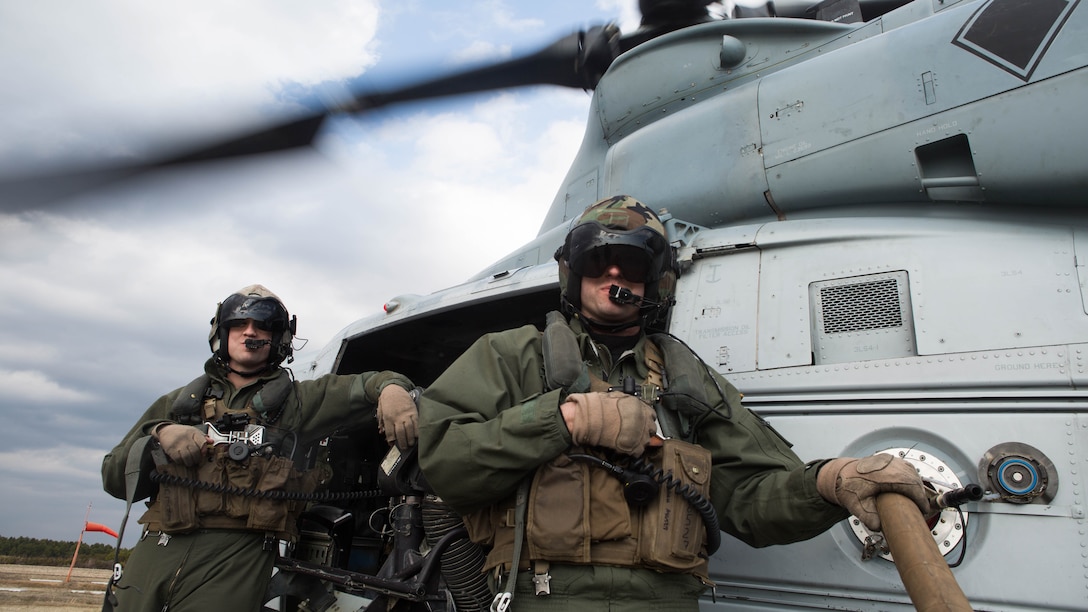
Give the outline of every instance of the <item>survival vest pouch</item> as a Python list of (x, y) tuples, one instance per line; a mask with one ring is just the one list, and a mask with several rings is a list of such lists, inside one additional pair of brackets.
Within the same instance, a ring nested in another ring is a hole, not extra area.
[(140, 520), (152, 529), (172, 533), (185, 533), (200, 528), (221, 528), (276, 532), (279, 538), (294, 541), (297, 537), (297, 519), (306, 506), (305, 501), (272, 494), (287, 491), (301, 495), (312, 493), (317, 488), (318, 478), (315, 471), (302, 472), (295, 468), (293, 463), (288, 457), (251, 455), (241, 462), (230, 458), (228, 445), (217, 445), (212, 452), (212, 456), (194, 467), (163, 460), (156, 465), (160, 475), (159, 494), (155, 504)]
[[(659, 494), (645, 507), (633, 507), (625, 501), (622, 483), (602, 468), (561, 455), (537, 469), (530, 488), (528, 515), (525, 526), (527, 560), (649, 568), (666, 572), (690, 573), (705, 579), (707, 575), (707, 528), (718, 529), (716, 521), (707, 526), (699, 509), (678, 492), (682, 486), (706, 499), (710, 489), (711, 457), (707, 449), (676, 439), (666, 439), (662, 447), (649, 450), (641, 461), (652, 466), (654, 474), (663, 485)], [(513, 555), (516, 520), (512, 499), (464, 516), (471, 540), (491, 547), (484, 569), (505, 565), (509, 569)], [(588, 452), (576, 447), (571, 453)]]
[(685, 571), (706, 578), (708, 559), (706, 548), (707, 530), (719, 528), (717, 524), (704, 524), (704, 519), (691, 500), (681, 496), (680, 486), (699, 494), (704, 502), (709, 495), (711, 470), (711, 455), (708, 449), (674, 438), (667, 438), (661, 447), (648, 450), (642, 459), (660, 467), (657, 476), (663, 483), (660, 492), (642, 511), (638, 545), (640, 559), (649, 567), (666, 571)]
[[(711, 469), (711, 453), (702, 447), (676, 439), (666, 439), (661, 447), (650, 449), (638, 463), (652, 467), (652, 477), (663, 485), (658, 493), (645, 507), (633, 507), (625, 499), (622, 482), (600, 467), (574, 460), (568, 455), (562, 455), (538, 469), (530, 491), (529, 517), (526, 526), (529, 558), (563, 562), (645, 567), (661, 571), (693, 573), (705, 578), (707, 569), (706, 528), (717, 528), (717, 524), (707, 525), (690, 498), (701, 497), (704, 502), (709, 493)], [(582, 508), (583, 512), (571, 512), (570, 508)]]
[[(161, 482), (158, 494), (152, 507), (139, 519), (140, 523), (148, 523), (149, 529), (171, 533), (186, 533), (199, 528), (193, 491), (187, 487)], [(166, 460), (164, 453), (157, 449), (155, 453), (162, 456), (156, 458), (156, 470), (162, 475), (172, 476), (180, 480), (197, 480), (197, 472), (195, 468)]]

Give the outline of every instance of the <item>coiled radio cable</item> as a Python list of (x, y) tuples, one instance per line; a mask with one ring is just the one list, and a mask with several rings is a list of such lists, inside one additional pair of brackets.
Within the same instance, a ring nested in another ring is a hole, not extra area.
[(388, 494), (380, 490), (341, 492), (328, 491), (317, 493), (306, 493), (302, 491), (266, 490), (249, 489), (187, 478), (170, 474), (166, 474), (153, 470), (150, 474), (150, 480), (156, 483), (202, 490), (229, 495), (283, 501), (325, 502), (348, 501), (369, 498), (388, 497)]

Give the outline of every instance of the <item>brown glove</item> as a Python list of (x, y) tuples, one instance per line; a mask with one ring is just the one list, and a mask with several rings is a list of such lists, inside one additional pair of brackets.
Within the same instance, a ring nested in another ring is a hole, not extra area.
[(193, 466), (198, 463), (206, 446), (210, 441), (207, 435), (195, 427), (173, 423), (169, 423), (155, 428), (152, 435), (158, 440), (161, 447), (166, 454), (172, 461), (182, 463), (188, 466)]
[(649, 406), (634, 396), (620, 392), (570, 394), (561, 408), (566, 423), (575, 444), (583, 446), (604, 446), (637, 457), (642, 455), (651, 437), (656, 431), (655, 413)]
[(872, 531), (881, 531), (881, 523), (876, 508), (876, 495), (885, 492), (895, 492), (910, 498), (925, 515), (934, 512), (927, 489), (917, 471), (909, 462), (885, 453), (880, 453), (860, 459), (846, 457), (834, 459), (822, 466), (817, 476), (817, 490), (823, 498), (846, 509), (861, 520)]
[(384, 434), (388, 443), (395, 444), (400, 450), (405, 450), (415, 445), (418, 435), (418, 411), (414, 399), (409, 392), (399, 385), (389, 384), (380, 393), (378, 402), (377, 415), (379, 432)]

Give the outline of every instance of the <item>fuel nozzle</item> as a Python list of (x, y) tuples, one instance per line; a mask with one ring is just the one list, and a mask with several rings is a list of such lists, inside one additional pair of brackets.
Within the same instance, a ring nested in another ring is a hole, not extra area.
[(956, 508), (968, 502), (981, 500), (983, 496), (983, 489), (979, 484), (970, 483), (961, 488), (953, 489), (937, 495), (935, 501), (938, 508)]

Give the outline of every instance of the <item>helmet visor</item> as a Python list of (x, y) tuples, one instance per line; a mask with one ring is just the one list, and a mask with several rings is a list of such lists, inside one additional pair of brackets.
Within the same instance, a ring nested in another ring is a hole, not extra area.
[(592, 250), (580, 259), (581, 265), (580, 275), (587, 278), (597, 278), (606, 274), (609, 269), (614, 266), (619, 268), (624, 279), (639, 283), (647, 283), (650, 279), (650, 259), (646, 257), (644, 252), (637, 248), (626, 246), (604, 246)]
[(663, 236), (647, 227), (642, 227), (628, 231), (610, 229), (595, 222), (580, 224), (571, 230), (569, 237), (568, 265), (573, 272), (587, 278), (601, 277), (613, 264), (619, 267), (625, 279), (633, 282), (650, 283), (659, 279), (664, 271), (669, 246)]
[(228, 328), (243, 324), (248, 319), (252, 319), (258, 328), (267, 331), (277, 332), (286, 329), (287, 323), (287, 314), (284, 308), (274, 299), (262, 298), (252, 298), (240, 296), (231, 296), (228, 302), (224, 303), (224, 319), (221, 323)]

